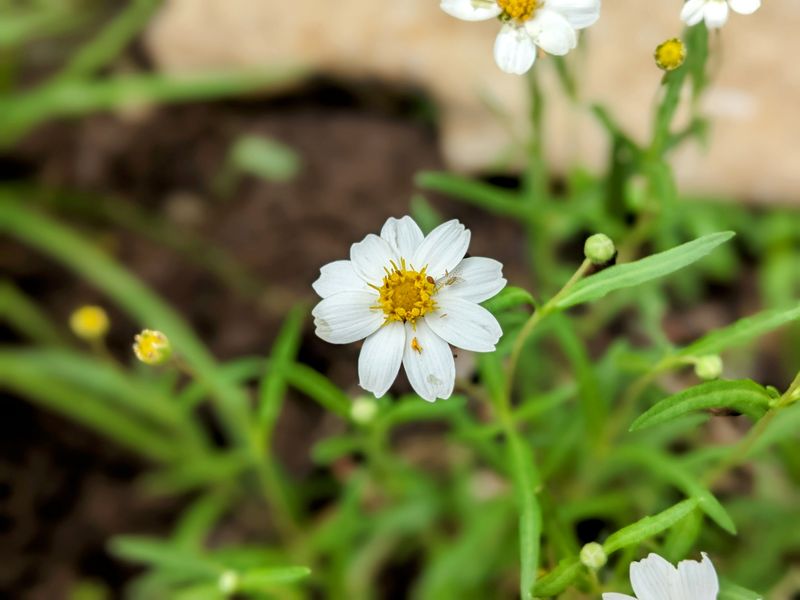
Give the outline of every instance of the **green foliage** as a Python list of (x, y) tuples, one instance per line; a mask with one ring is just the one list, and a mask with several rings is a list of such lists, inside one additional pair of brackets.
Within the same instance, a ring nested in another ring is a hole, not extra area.
[[(161, 537), (119, 536), (108, 543), (112, 555), (147, 568), (127, 589), (130, 598), (377, 599), (393, 584), (418, 600), (552, 597), (599, 598), (602, 592), (627, 588), (628, 564), (652, 550), (675, 562), (708, 551), (722, 577), (720, 600), (761, 598), (749, 589), (783, 590), (784, 559), (800, 551), (798, 520), (800, 377), (784, 388), (800, 359), (794, 340), (800, 315), (800, 215), (785, 209), (755, 211), (711, 198), (686, 197), (679, 191), (669, 156), (688, 141), (704, 141), (709, 127), (698, 107), (709, 81), (709, 36), (703, 24), (686, 30), (687, 63), (661, 78), (648, 141), (624, 131), (609, 107), (584, 104), (571, 58), (540, 59), (536, 70), (553, 68), (567, 102), (592, 114), (608, 138), (608, 162), (600, 174), (576, 167), (551, 186), (542, 142), (549, 102), (534, 71), (529, 80), (532, 132), (508, 153), (527, 157), (517, 189), (445, 172), (421, 172), (414, 181), (419, 188), (513, 223), (523, 233), (529, 274), (507, 269), (512, 285), (484, 303), (505, 331), (496, 352), (459, 360), (455, 395), (432, 405), (412, 394), (365, 400), (361, 391), (300, 361), (307, 330), (308, 298), (298, 298), (275, 331), (265, 331), (263, 354), (220, 362), (181, 312), (68, 223), (91, 214), (180, 252), (236, 294), (259, 300), (267, 285), (202, 238), (162, 223), (160, 217), (73, 190), (50, 190), (29, 182), (0, 187), (0, 233), (44, 256), (92, 288), (139, 326), (162, 330), (175, 348), (174, 360), (151, 370), (98, 344), (80, 344), (25, 285), (0, 281), (0, 318), (21, 344), (0, 346), (0, 389), (61, 414), (145, 459), (138, 493), (172, 497), (183, 510)], [(0, 145), (9, 150), (40, 123), (139, 106), (274, 92), (306, 76), (306, 69), (284, 64), (247, 72), (203, 73), (188, 77), (118, 72), (113, 64), (162, 3), (157, 0), (132, 0), (40, 85), (19, 90), (13, 75), (18, 51), (44, 36), (71, 33), (98, 15), (62, 2), (6, 3), (0, 3), (0, 120)], [(302, 156), (276, 141), (248, 134), (234, 140), (212, 184), (226, 196), (242, 173), (283, 183), (301, 174)], [(741, 278), (753, 289), (762, 311), (710, 330), (691, 343), (675, 324), (690, 306), (718, 303), (708, 284), (733, 288)], [(281, 451), (282, 419), (288, 410), (322, 415), (294, 451), (308, 452), (314, 467), (300, 474)], [(680, 368), (724, 351), (726, 370), (743, 379), (690, 384)], [(747, 415), (753, 426), (728, 445), (709, 444), (708, 421), (726, 419), (731, 410)], [(579, 251), (590, 234), (614, 240), (617, 264), (591, 266)], [(411, 199), (412, 214), (427, 233), (451, 210), (418, 194)], [(610, 561), (585, 566), (580, 559), (588, 522)], [(85, 585), (74, 588), (72, 597), (102, 597), (106, 590)], [(776, 358), (770, 381), (762, 381), (761, 364)], [(732, 469), (748, 462), (746, 486)]]

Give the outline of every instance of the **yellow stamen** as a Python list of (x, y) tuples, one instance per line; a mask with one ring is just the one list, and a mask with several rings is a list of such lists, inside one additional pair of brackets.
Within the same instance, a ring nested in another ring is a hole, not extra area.
[(133, 349), (137, 358), (142, 362), (149, 365), (157, 365), (162, 364), (168, 360), (171, 356), (171, 346), (169, 340), (162, 332), (146, 329), (134, 337)]
[(509, 19), (513, 19), (519, 22), (523, 22), (529, 20), (533, 17), (534, 13), (538, 6), (538, 0), (497, 0), (497, 3), (503, 11), (502, 17)]
[(86, 305), (74, 311), (70, 317), (70, 327), (77, 336), (86, 340), (96, 340), (105, 336), (109, 328), (109, 319), (107, 314), (104, 309), (98, 306)]
[(659, 45), (656, 49), (654, 55), (657, 66), (665, 71), (672, 71), (678, 68), (684, 63), (686, 56), (686, 48), (684, 43), (678, 38), (674, 38), (666, 41)]
[(411, 348), (415, 351), (420, 354), (422, 353), (422, 348), (419, 344), (417, 337), (413, 337), (411, 343)]
[(387, 274), (383, 279), (383, 285), (378, 289), (380, 296), (376, 308), (382, 309), (386, 316), (386, 323), (396, 321), (409, 322), (414, 326), (417, 319), (436, 308), (433, 296), (436, 291), (435, 283), (426, 273), (426, 268), (416, 272), (412, 267), (406, 265), (405, 260), (401, 259), (399, 266), (392, 262), (393, 271), (386, 270)]

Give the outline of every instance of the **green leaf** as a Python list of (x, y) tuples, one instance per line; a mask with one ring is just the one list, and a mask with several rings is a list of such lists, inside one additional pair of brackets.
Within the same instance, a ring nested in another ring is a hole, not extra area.
[(713, 331), (678, 351), (677, 356), (699, 356), (718, 353), (728, 348), (742, 345), (748, 342), (800, 317), (800, 305), (787, 310), (769, 310), (741, 319), (726, 327)]
[(603, 547), (606, 553), (610, 554), (620, 549), (638, 544), (646, 539), (653, 537), (667, 530), (686, 516), (699, 505), (698, 499), (692, 498), (683, 501), (653, 516), (647, 516), (633, 524), (623, 528), (608, 537), (604, 542)]
[(541, 508), (536, 495), (536, 488), (539, 478), (534, 464), (531, 450), (526, 446), (517, 432), (513, 428), (506, 431), (511, 457), (511, 467), (514, 481), (519, 513), (519, 535), (521, 571), (520, 580), (520, 592), (523, 600), (531, 599), (538, 569), (542, 528), (542, 519)]
[(117, 536), (111, 540), (109, 548), (112, 554), (132, 562), (142, 563), (194, 579), (205, 579), (219, 577), (225, 570), (224, 566), (214, 561), (189, 551), (184, 550), (171, 543), (156, 538), (140, 536)]
[(270, 437), (281, 408), (286, 389), (286, 374), (298, 351), (306, 310), (305, 306), (300, 305), (294, 307), (286, 318), (272, 347), (269, 362), (259, 387), (258, 410), (258, 416), (261, 435), (266, 438)]
[(308, 577), (311, 573), (311, 569), (304, 566), (288, 566), (284, 567), (273, 567), (248, 570), (241, 574), (238, 583), (237, 590), (248, 592), (262, 592), (277, 584), (293, 583)]
[(418, 186), (425, 189), (443, 193), (450, 197), (481, 208), (492, 214), (510, 217), (522, 220), (527, 219), (528, 211), (517, 195), (506, 190), (484, 183), (475, 181), (452, 174), (439, 172), (421, 172), (416, 176), (415, 181)]
[(684, 467), (671, 457), (656, 450), (642, 448), (638, 446), (623, 446), (614, 452), (614, 459), (640, 465), (655, 476), (667, 480), (689, 496), (698, 500), (698, 507), (722, 528), (732, 534), (736, 534), (735, 524), (725, 509), (709, 490), (704, 486)]
[(252, 135), (240, 138), (236, 141), (230, 152), (228, 160), (229, 166), (236, 171), (256, 176), (268, 181), (288, 181), (295, 177), (300, 169), (300, 158), (294, 150), (282, 143), (269, 139)]
[(734, 380), (730, 381), (713, 381), (704, 383), (661, 400), (643, 414), (638, 417), (630, 427), (630, 432), (670, 421), (695, 411), (717, 408), (729, 408), (756, 418), (760, 417), (768, 408), (772, 398), (764, 387), (750, 380)]
[(724, 578), (720, 578), (720, 588), (718, 600), (763, 600), (764, 596), (760, 594), (748, 589), (735, 584)]
[(718, 246), (734, 237), (734, 232), (720, 232), (705, 236), (658, 254), (652, 255), (634, 262), (615, 266), (581, 280), (556, 302), (555, 306), (562, 309), (599, 299), (611, 292), (620, 289), (635, 286), (672, 273), (699, 260)]
[(558, 566), (549, 573), (540, 579), (536, 584), (534, 590), (534, 596), (539, 597), (545, 597), (554, 596), (564, 591), (567, 587), (573, 583), (585, 569), (576, 556), (559, 562)]
[(350, 398), (325, 376), (311, 368), (300, 363), (294, 363), (287, 369), (287, 379), (292, 387), (302, 392), (328, 410), (349, 419), (351, 402)]
[(535, 306), (535, 300), (529, 292), (519, 287), (510, 286), (505, 288), (494, 297), (484, 302), (483, 305), (486, 309), (495, 314), (523, 305)]

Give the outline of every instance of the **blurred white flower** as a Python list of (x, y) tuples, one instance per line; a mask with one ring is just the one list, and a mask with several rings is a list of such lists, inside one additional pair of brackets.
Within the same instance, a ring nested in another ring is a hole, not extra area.
[(687, 0), (681, 11), (681, 18), (687, 25), (692, 26), (698, 24), (701, 20), (705, 21), (706, 26), (710, 29), (720, 28), (728, 21), (729, 9), (740, 14), (747, 15), (756, 11), (761, 5), (761, 0)]
[(636, 598), (624, 594), (614, 593), (603, 593), (603, 600), (716, 600), (719, 589), (718, 578), (712, 563), (704, 552), (701, 561), (685, 560), (680, 562), (677, 568), (657, 554), (652, 553), (642, 560), (630, 564), (630, 579)]
[(448, 398), (453, 390), (455, 375), (454, 358), (449, 344), (462, 349), (479, 352), (493, 351), (503, 331), (492, 314), (478, 304), (497, 294), (505, 285), (501, 262), (481, 257), (464, 258), (470, 239), (470, 232), (457, 219), (442, 224), (425, 237), (413, 219), (406, 216), (400, 219), (389, 218), (378, 235), (370, 234), (362, 241), (351, 246), (350, 260), (335, 261), (322, 267), (320, 276), (313, 284), (313, 288), (323, 299), (312, 311), (317, 335), (325, 341), (336, 344), (346, 344), (366, 338), (359, 357), (359, 382), (361, 387), (379, 397), (385, 394), (395, 379), (402, 362), (414, 391), (427, 401)]
[(441, 0), (440, 6), (447, 13), (462, 20), (477, 21), (498, 17), (504, 23), (494, 45), (494, 55), (499, 68), (508, 73), (523, 74), (532, 67), (536, 59), (537, 47), (552, 55), (564, 55), (577, 46), (577, 30), (591, 26), (599, 17), (601, 0)]

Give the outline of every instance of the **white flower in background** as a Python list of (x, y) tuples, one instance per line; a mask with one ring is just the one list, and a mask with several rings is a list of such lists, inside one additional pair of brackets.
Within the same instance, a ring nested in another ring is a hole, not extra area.
[(442, 224), (425, 237), (413, 219), (407, 216), (400, 219), (389, 218), (378, 235), (370, 234), (362, 241), (351, 246), (350, 259), (332, 262), (321, 268), (320, 276), (313, 284), (313, 288), (323, 299), (312, 311), (317, 335), (325, 341), (336, 344), (346, 344), (366, 338), (359, 356), (359, 382), (361, 387), (379, 397), (385, 394), (395, 379), (402, 363), (413, 388), (424, 400), (433, 401), (451, 396), (455, 377), (454, 359), (450, 345), (475, 352), (492, 352), (503, 332), (492, 314), (478, 304), (497, 294), (506, 285), (500, 262), (487, 258), (477, 257), (464, 258), (470, 239), (470, 232), (457, 219)]
[(687, 0), (681, 11), (681, 18), (687, 25), (692, 26), (703, 20), (709, 29), (720, 28), (728, 21), (729, 9), (740, 14), (747, 15), (754, 13), (761, 5), (761, 0)]
[(669, 562), (657, 554), (652, 553), (642, 560), (630, 564), (630, 579), (636, 598), (624, 594), (614, 593), (603, 593), (603, 600), (716, 600), (719, 590), (718, 578), (713, 565), (704, 552), (701, 561), (685, 560), (680, 562), (676, 568)]
[(479, 21), (498, 17), (504, 23), (494, 45), (494, 55), (498, 66), (507, 73), (524, 74), (532, 67), (536, 59), (537, 47), (552, 55), (564, 55), (577, 46), (577, 30), (592, 26), (599, 17), (601, 0), (441, 0), (441, 8), (447, 13), (462, 20)]

